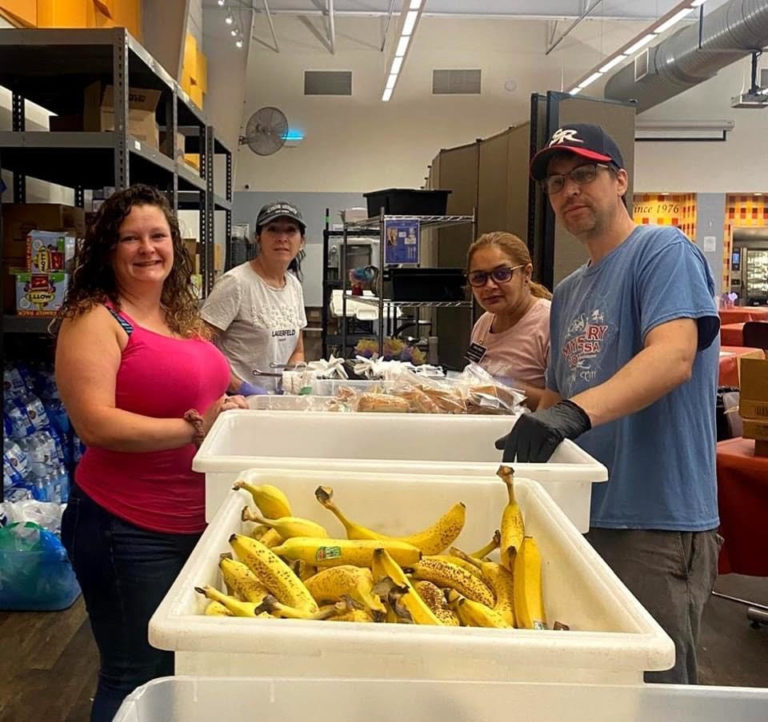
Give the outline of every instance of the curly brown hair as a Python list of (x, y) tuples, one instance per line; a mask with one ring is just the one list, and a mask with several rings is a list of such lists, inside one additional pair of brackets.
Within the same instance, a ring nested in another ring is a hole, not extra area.
[(88, 227), (83, 244), (77, 255), (75, 267), (62, 307), (56, 319), (75, 318), (99, 304), (110, 302), (116, 309), (120, 309), (119, 294), (112, 264), (112, 257), (118, 241), (119, 228), (134, 206), (152, 205), (162, 211), (170, 227), (174, 257), (171, 271), (164, 283), (161, 298), (167, 322), (172, 331), (184, 337), (208, 336), (198, 312), (198, 301), (191, 282), (193, 270), (192, 262), (183, 244), (179, 224), (164, 194), (155, 188), (142, 184), (135, 184), (126, 189), (114, 193), (100, 207), (93, 222)]

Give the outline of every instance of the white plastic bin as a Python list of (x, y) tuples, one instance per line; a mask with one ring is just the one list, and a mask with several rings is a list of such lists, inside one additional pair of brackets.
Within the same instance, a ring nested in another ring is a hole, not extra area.
[[(279, 674), (294, 676), (354, 677), (502, 681), (638, 683), (644, 671), (668, 669), (674, 664), (674, 644), (536, 482), (518, 480), (515, 489), (528, 532), (536, 537), (543, 561), (542, 580), (547, 619), (568, 624), (571, 631), (491, 629), (210, 617), (201, 615), (207, 601), (193, 588), (208, 584), (220, 586), (219, 554), (230, 550), (228, 539), (233, 531), (251, 530), (252, 525), (240, 521), (241, 508), (250, 497), (243, 491), (231, 491), (148, 626), (151, 645), (175, 652), (176, 673), (230, 676)], [(507, 497), (505, 484), (474, 478), (445, 477), (442, 481), (367, 475), (342, 479), (327, 476), (339, 505), (350, 517), (386, 533), (399, 534), (424, 527), (457, 500), (467, 505), (467, 523), (456, 544), (465, 550), (481, 547), (498, 526)], [(333, 534), (341, 535), (341, 525), (314, 499), (314, 490), (324, 474), (284, 474), (277, 482), (289, 497), (295, 514), (319, 521)], [(248, 473), (250, 481), (261, 481), (260, 472)]]
[(123, 703), (113, 722), (209, 722), (225, 714), (227, 720), (257, 720), (264, 722), (424, 722), (435, 720), (443, 722), (683, 722), (765, 722), (768, 705), (768, 689), (758, 688), (670, 685), (619, 685), (452, 682), (373, 679), (273, 678), (225, 678), (185, 676), (156, 679), (134, 691)]
[[(206, 474), (206, 516), (210, 520), (230, 487), (242, 470), (250, 468), (303, 471), (317, 469), (361, 472), (474, 476), (494, 481), (503, 453), (494, 447), (494, 441), (508, 432), (514, 424), (514, 417), (400, 414), (348, 414), (329, 412), (306, 413), (299, 411), (256, 411), (232, 410), (220, 415), (195, 456), (192, 468)], [(517, 475), (540, 481), (581, 532), (588, 529), (592, 483), (607, 480), (607, 469), (571, 441), (565, 441), (558, 448), (549, 462), (541, 464), (513, 464)]]

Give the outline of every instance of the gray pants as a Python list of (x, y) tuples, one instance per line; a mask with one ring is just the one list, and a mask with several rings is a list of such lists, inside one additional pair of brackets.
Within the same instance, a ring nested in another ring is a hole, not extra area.
[(593, 528), (586, 534), (586, 538), (638, 600), (674, 641), (676, 654), (675, 667), (666, 671), (645, 673), (645, 682), (697, 684), (697, 663), (696, 650), (703, 608), (713, 589), (717, 573), (717, 561), (721, 540), (715, 530), (700, 532), (682, 532), (647, 530), (624, 530)]

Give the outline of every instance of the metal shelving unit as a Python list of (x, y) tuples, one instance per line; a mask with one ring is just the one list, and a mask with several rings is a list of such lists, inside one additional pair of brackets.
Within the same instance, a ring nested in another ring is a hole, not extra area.
[[(323, 268), (322, 291), (322, 333), (321, 340), (323, 357), (327, 358), (331, 347), (341, 346), (341, 354), (347, 353), (345, 344), (350, 341), (354, 344), (360, 339), (370, 337), (370, 333), (350, 330), (350, 324), (361, 323), (346, 316), (339, 317), (338, 324), (343, 329), (342, 333), (329, 334), (328, 330), (330, 322), (329, 315), (333, 290), (343, 290), (341, 277), (343, 261), (340, 257), (336, 269), (338, 278), (330, 278), (330, 272), (333, 268), (330, 264), (330, 244), (332, 239), (343, 239), (344, 230), (332, 230), (329, 226), (330, 209), (326, 209), (326, 220), (323, 235), (323, 247), (322, 260)], [(378, 230), (373, 228), (358, 228), (357, 236), (370, 239), (374, 238), (378, 240)]]
[[(418, 327), (419, 320), (418, 315), (420, 309), (457, 308), (469, 308), (474, 322), (474, 304), (471, 300), (453, 301), (400, 301), (384, 298), (384, 270), (387, 265), (398, 265), (385, 263), (385, 230), (387, 221), (419, 221), (420, 231), (433, 230), (459, 225), (471, 225), (471, 238), (475, 237), (476, 215), (388, 215), (382, 207), (379, 215), (348, 225), (344, 224), (342, 234), (341, 274), (343, 314), (346, 318), (346, 306), (348, 299), (378, 307), (378, 353), (383, 354), (385, 328), (390, 325), (394, 330), (397, 319), (396, 309), (413, 309), (416, 315), (414, 324)], [(361, 234), (372, 229), (377, 229), (379, 234), (379, 270), (376, 297), (353, 296), (347, 289), (347, 273), (344, 265), (346, 245), (350, 235)], [(346, 325), (342, 325), (342, 348), (345, 352), (347, 346)]]
[[(231, 152), (216, 136), (203, 113), (162, 66), (123, 28), (102, 29), (0, 29), (0, 84), (12, 92), (12, 130), (0, 132), (0, 169), (12, 172), (14, 202), (25, 203), (27, 176), (75, 189), (75, 206), (84, 206), (84, 190), (112, 186), (120, 190), (135, 182), (143, 182), (165, 190), (174, 209), (200, 210), (199, 240), (203, 247), (203, 291), (206, 295), (213, 286), (213, 225), (215, 209), (226, 211), (227, 239), (231, 230), (232, 186)], [(59, 132), (27, 131), (25, 127), (25, 101), (31, 101), (61, 116), (83, 112), (83, 89), (96, 80), (113, 86), (115, 132)], [(129, 87), (159, 90), (161, 94), (156, 113), (159, 128), (166, 133), (159, 150), (139, 141), (128, 132)], [(3, 323), (7, 331), (39, 333), (40, 318), (6, 316)], [(226, 154), (226, 185), (223, 196), (214, 187), (214, 154)], [(185, 135), (185, 151), (200, 154), (200, 172), (177, 157), (176, 140), (177, 131)]]

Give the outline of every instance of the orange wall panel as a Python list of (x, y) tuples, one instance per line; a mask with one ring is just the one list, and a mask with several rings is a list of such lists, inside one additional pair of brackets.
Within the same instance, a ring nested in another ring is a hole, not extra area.
[(726, 196), (725, 223), (723, 242), (723, 288), (727, 290), (730, 288), (730, 261), (734, 228), (749, 227), (768, 227), (768, 197), (764, 195), (757, 196), (748, 194), (730, 194)]
[(92, 5), (92, 0), (37, 0), (38, 27), (57, 28), (81, 28), (88, 27), (88, 12)]
[(24, 26), (37, 26), (38, 18), (37, 4), (36, 0), (0, 0), (0, 16), (4, 16), (15, 25)]

